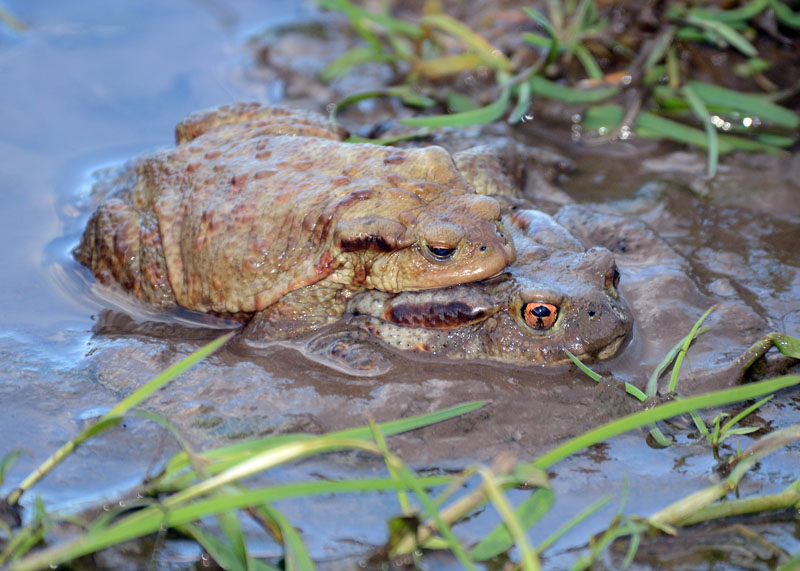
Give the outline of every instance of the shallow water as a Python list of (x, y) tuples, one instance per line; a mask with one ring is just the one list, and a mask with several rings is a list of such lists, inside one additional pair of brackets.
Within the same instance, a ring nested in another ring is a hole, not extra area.
[[(219, 332), (171, 323), (149, 324), (115, 310), (119, 303), (91, 285), (69, 255), (91, 206), (92, 172), (149, 150), (171, 146), (173, 125), (190, 111), (236, 100), (274, 101), (282, 95), (308, 106), (297, 90), (304, 77), (287, 79), (255, 65), (245, 41), (250, 32), (311, 13), (307, 8), (278, 1), (192, 2), (163, 2), (6, 3), (9, 9), (32, 26), (27, 33), (0, 32), (0, 68), (6, 81), (0, 93), (0, 190), (7, 201), (2, 209), (0, 259), (6, 269), (0, 282), (0, 352), (5, 366), (0, 376), (0, 454), (22, 446), (28, 451), (6, 477), (5, 492), (83, 426), (164, 368)], [(736, 376), (712, 374), (765, 332), (775, 330), (800, 336), (800, 254), (795, 246), (800, 215), (795, 182), (800, 172), (798, 157), (727, 160), (714, 183), (703, 180), (704, 158), (658, 145), (620, 143), (600, 151), (582, 149), (534, 122), (517, 129), (517, 136), (567, 155), (578, 167), (557, 181), (578, 203), (595, 203), (590, 210), (569, 206), (558, 219), (580, 236), (579, 220), (588, 220), (593, 240), (614, 250), (622, 271), (621, 289), (635, 311), (635, 339), (620, 357), (595, 368), (641, 386), (662, 356), (712, 303), (720, 306), (709, 319), (712, 329), (691, 352), (681, 392), (694, 393), (735, 384)], [(571, 371), (412, 359), (375, 346), (391, 368), (375, 377), (353, 377), (303, 356), (300, 344), (253, 353), (233, 345), (196, 367), (149, 400), (148, 406), (169, 418), (199, 447), (247, 437), (289, 431), (321, 432), (365, 424), (368, 415), (384, 421), (482, 398), (492, 404), (468, 416), (391, 439), (392, 449), (417, 467), (443, 470), (491, 460), (503, 450), (528, 460), (566, 438), (637, 408), (630, 399), (598, 390), (588, 379)], [(596, 498), (611, 493), (618, 499), (571, 532), (549, 553), (552, 569), (567, 566), (590, 535), (609, 524), (628, 480), (627, 513), (646, 515), (714, 481), (716, 464), (708, 448), (686, 437), (690, 429), (680, 428), (679, 446), (664, 450), (649, 449), (641, 432), (623, 436), (558, 464), (552, 473), (557, 505), (531, 534), (537, 542)], [(152, 424), (137, 418), (89, 443), (34, 488), (51, 510), (72, 510), (116, 499), (143, 479), (163, 437), (166, 455), (177, 446)], [(336, 567), (386, 541), (385, 520), (398, 512), (395, 497), (388, 494), (287, 503), (278, 505), (303, 532), (313, 556)], [(270, 478), (345, 477), (380, 471), (381, 463), (355, 454), (305, 462), (270, 474)], [(742, 483), (741, 494), (777, 492), (795, 475), (798, 449), (796, 445), (771, 456)], [(798, 391), (789, 392), (762, 408), (759, 417), (773, 429), (798, 422)], [(498, 521), (490, 509), (456, 528), (467, 543), (477, 539)], [(774, 525), (773, 540), (792, 553), (800, 547), (791, 526)], [(335, 530), (323, 522), (353, 511), (361, 515)], [(298, 69), (314, 70), (319, 60), (296, 53)], [(272, 45), (272, 61), (284, 57), (292, 38)], [(280, 547), (266, 540), (256, 544), (263, 555), (279, 555)], [(325, 53), (310, 40), (302, 47), (309, 53)]]

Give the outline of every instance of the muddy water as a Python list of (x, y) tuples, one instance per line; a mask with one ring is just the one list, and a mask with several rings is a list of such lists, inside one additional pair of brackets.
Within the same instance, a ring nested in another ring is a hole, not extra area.
[[(168, 321), (159, 321), (94, 287), (69, 256), (91, 206), (92, 172), (142, 152), (172, 145), (172, 126), (189, 111), (228, 101), (285, 99), (310, 108), (354, 87), (345, 80), (327, 88), (314, 83), (313, 74), (342, 47), (340, 39), (290, 33), (269, 41), (256, 65), (244, 42), (249, 32), (308, 14), (299, 6), (241, 0), (236, 2), (84, 3), (79, 8), (56, 2), (9, 2), (8, 7), (32, 26), (29, 32), (0, 34), (0, 67), (6, 80), (0, 94), (1, 189), (6, 201), (2, 214), (0, 348), (4, 365), (0, 378), (0, 453), (22, 447), (28, 451), (7, 476), (6, 485), (17, 482), (58, 446), (136, 387), (220, 332)], [(566, 192), (543, 197), (540, 204), (585, 243), (605, 245), (615, 253), (622, 275), (621, 288), (637, 318), (633, 340), (622, 356), (596, 368), (642, 386), (653, 367), (709, 306), (719, 305), (707, 322), (713, 327), (692, 350), (680, 387), (685, 395), (739, 383), (737, 372), (719, 369), (765, 332), (776, 330), (800, 336), (800, 254), (797, 249), (800, 202), (796, 200), (799, 158), (740, 157), (724, 161), (715, 181), (704, 180), (704, 157), (649, 143), (619, 143), (601, 150), (578, 145), (533, 120), (508, 134), (576, 161), (576, 169), (548, 179)], [(492, 403), (469, 416), (392, 439), (391, 448), (419, 468), (456, 469), (508, 452), (526, 460), (568, 437), (637, 408), (615, 385), (599, 389), (575, 371), (513, 368), (495, 364), (444, 362), (404, 356), (373, 344), (388, 371), (376, 376), (352, 376), (304, 354), (302, 342), (251, 352), (235, 344), (190, 371), (147, 402), (152, 409), (167, 416), (196, 446), (211, 446), (253, 436), (292, 431), (320, 432), (427, 412), (470, 400), (487, 399)], [(679, 445), (666, 450), (649, 449), (642, 433), (627, 435), (556, 465), (552, 474), (558, 500), (554, 509), (531, 535), (536, 542), (595, 499), (610, 493), (619, 498), (628, 480), (627, 513), (646, 515), (714, 480), (715, 461), (706, 446), (687, 437), (689, 428), (677, 427)], [(50, 509), (72, 509), (117, 499), (145, 476), (152, 462), (177, 449), (173, 441), (151, 423), (136, 418), (88, 444), (36, 487)], [(314, 557), (338, 567), (386, 541), (384, 520), (398, 512), (393, 495), (374, 495), (287, 503), (279, 506), (302, 531)], [(344, 455), (305, 462), (270, 475), (273, 479), (362, 476), (381, 470), (381, 463), (361, 456)], [(798, 451), (795, 446), (772, 456), (741, 485), (742, 494), (778, 492), (794, 475)], [(604, 529), (618, 508), (613, 504), (568, 534), (549, 554), (552, 568), (568, 566), (591, 533)], [(774, 428), (798, 422), (798, 397), (795, 390), (764, 406), (757, 421)], [(476, 540), (498, 521), (488, 510), (456, 529), (466, 542)], [(790, 525), (773, 525), (770, 538), (791, 553), (799, 548)], [(159, 555), (164, 566), (200, 555), (191, 548), (174, 547)], [(354, 124), (386, 114), (386, 105), (366, 106), (346, 118)], [(278, 555), (281, 549), (252, 530), (259, 555)], [(341, 513), (357, 513), (348, 527), (326, 525)], [(539, 193), (540, 171), (532, 164), (528, 191)], [(379, 82), (387, 76), (375, 69), (364, 81)], [(482, 140), (487, 134), (474, 130), (465, 134)]]

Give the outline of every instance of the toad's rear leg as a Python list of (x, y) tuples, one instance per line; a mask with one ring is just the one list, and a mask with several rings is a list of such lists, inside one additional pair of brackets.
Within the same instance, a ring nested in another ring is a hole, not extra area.
[(285, 295), (278, 301), (255, 315), (243, 332), (244, 339), (249, 345), (258, 346), (271, 340), (286, 339), (318, 329), (335, 321), (342, 316), (345, 310), (347, 299), (350, 295), (350, 291), (322, 282), (295, 290)]
[(79, 245), (73, 253), (77, 261), (90, 269), (97, 280), (106, 285), (116, 283), (142, 300), (164, 306), (174, 303), (175, 299), (168, 277), (158, 225), (152, 212), (143, 214), (125, 200), (115, 197), (106, 200), (91, 217)]

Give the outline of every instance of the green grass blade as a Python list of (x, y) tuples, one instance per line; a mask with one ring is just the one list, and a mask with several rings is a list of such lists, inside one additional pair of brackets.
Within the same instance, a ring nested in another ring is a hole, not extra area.
[(268, 504), (264, 504), (258, 508), (273, 521), (277, 524), (283, 537), (285, 567), (287, 571), (313, 571), (314, 565), (312, 560), (298, 531), (280, 511)]
[(725, 106), (741, 111), (742, 113), (755, 116), (763, 120), (788, 129), (797, 129), (800, 124), (800, 118), (794, 111), (775, 104), (757, 95), (748, 94), (703, 82), (693, 81), (687, 83), (705, 104)]
[(595, 513), (611, 501), (611, 496), (606, 496), (601, 498), (571, 518), (540, 543), (536, 550), (541, 554), (565, 534)]
[(599, 65), (586, 47), (581, 44), (575, 44), (574, 51), (576, 57), (581, 64), (589, 78), (596, 79), (602, 79), (604, 75)]
[(350, 50), (337, 58), (325, 67), (320, 74), (320, 78), (324, 83), (328, 83), (337, 77), (358, 66), (368, 63), (391, 63), (397, 59), (394, 55), (382, 51), (376, 52), (372, 47), (366, 46), (362, 46)]
[(513, 67), (510, 61), (504, 54), (495, 48), (487, 41), (463, 23), (445, 14), (430, 14), (422, 17), (421, 24), (439, 29), (458, 38), (467, 46), (480, 54), (485, 64), (493, 69), (510, 72)]
[[(539, 521), (552, 507), (555, 501), (555, 495), (552, 490), (545, 488), (538, 488), (528, 497), (522, 505), (515, 510), (518, 519), (524, 529), (529, 529)], [(515, 542), (512, 535), (505, 523), (500, 523), (472, 549), (471, 555), (475, 560), (485, 561), (507, 550)]]
[[(637, 116), (636, 125), (636, 131), (637, 135), (648, 138), (663, 138), (679, 142), (706, 148), (707, 142), (707, 138), (704, 132), (694, 128), (659, 116), (649, 112), (642, 112)], [(728, 152), (732, 149), (721, 142), (719, 152)]]
[(711, 116), (701, 98), (696, 94), (691, 85), (684, 85), (681, 90), (690, 107), (698, 119), (703, 123), (707, 139), (708, 161), (708, 173), (709, 177), (714, 177), (716, 173), (719, 154), (718, 134), (716, 127), (713, 125)]
[[(204, 452), (199, 456), (216, 463), (207, 467), (208, 473), (213, 475), (222, 471), (219, 467), (221, 462), (225, 462), (223, 470), (255, 454), (281, 445), (316, 438), (358, 438), (366, 440), (371, 439), (371, 429), (367, 426), (342, 430), (317, 437), (307, 434), (289, 434), (238, 443), (233, 445)], [(413, 430), (451, 419), (466, 414), (484, 406), (487, 401), (472, 401), (430, 413), (379, 423), (379, 427), (384, 435), (389, 436)], [(165, 473), (168, 477), (190, 466), (186, 452), (179, 452), (168, 461)]]
[(530, 107), (531, 97), (530, 84), (527, 82), (522, 82), (517, 89), (517, 103), (509, 116), (508, 121), (511, 124), (515, 124), (522, 120)]
[(710, 433), (705, 423), (697, 412), (698, 411), (688, 411), (695, 425), (700, 433), (704, 436), (708, 436)]
[(748, 407), (730, 419), (721, 429), (722, 434), (727, 432), (740, 421), (763, 405), (774, 397), (774, 395), (769, 395)]
[(542, 77), (536, 75), (531, 77), (529, 81), (532, 94), (569, 103), (583, 104), (596, 103), (604, 101), (620, 92), (618, 87), (607, 87), (582, 90), (573, 88), (550, 81)]
[(597, 131), (602, 128), (611, 131), (615, 130), (623, 120), (625, 111), (621, 105), (611, 104), (593, 106), (588, 108), (583, 115), (583, 119), (582, 124), (584, 129), (588, 131)]
[(611, 437), (648, 424), (695, 410), (714, 407), (759, 397), (800, 383), (800, 375), (787, 375), (728, 389), (703, 394), (665, 403), (649, 409), (634, 413), (587, 432), (570, 440), (532, 462), (533, 466), (544, 469), (586, 447), (597, 443)]
[(784, 333), (774, 332), (766, 336), (766, 339), (777, 347), (780, 352), (785, 355), (793, 358), (800, 359), (800, 338), (793, 337)]
[(683, 360), (690, 345), (702, 323), (715, 308), (715, 306), (711, 306), (697, 321), (693, 326), (687, 338), (676, 357), (670, 379), (668, 391), (673, 393), (676, 389), (677, 379)]
[[(692, 410), (714, 407), (746, 400), (792, 386), (800, 384), (800, 375), (789, 375), (728, 389), (707, 393), (659, 405), (653, 408), (634, 413), (601, 426), (573, 438), (530, 463), (533, 466), (544, 470), (577, 452), (612, 437), (660, 420), (687, 413)], [(493, 549), (482, 552), (482, 556), (491, 557), (507, 550), (511, 545), (510, 536), (506, 542), (498, 541), (493, 545)], [(516, 508), (518, 516), (530, 510), (538, 499), (534, 500), (532, 495)], [(497, 527), (489, 535), (496, 538), (497, 529), (502, 529), (502, 525)]]
[(4, 482), (5, 476), (8, 471), (13, 465), (19, 457), (23, 452), (22, 450), (13, 450), (4, 454), (0, 463), (0, 486)]
[(383, 455), (387, 463), (392, 465), (392, 468), (397, 475), (397, 479), (401, 481), (408, 489), (412, 490), (422, 505), (425, 516), (432, 520), (448, 547), (465, 569), (472, 570), (476, 569), (473, 561), (452, 531), (451, 527), (441, 516), (434, 501), (430, 497), (424, 487), (420, 485), (419, 480), (397, 456), (387, 454)]
[(509, 90), (505, 89), (502, 93), (499, 99), (493, 103), (487, 106), (473, 110), (452, 114), (441, 115), (403, 119), (399, 120), (398, 123), (414, 127), (426, 127), (430, 128), (453, 127), (462, 127), (490, 123), (501, 118), (508, 106), (509, 102)]
[[(373, 419), (369, 419), (369, 426), (373, 434), (373, 438), (382, 454), (391, 478), (399, 480), (400, 476), (393, 466), (392, 462), (390, 462), (391, 455), (382, 432)], [(412, 512), (406, 491), (402, 489), (397, 490), (398, 503), (404, 516), (410, 516)]]
[(104, 416), (108, 417), (122, 415), (157, 391), (176, 377), (213, 353), (229, 340), (236, 333), (232, 332), (218, 338), (202, 347), (177, 363), (172, 365), (152, 380), (138, 389), (115, 406)]
[(243, 571), (247, 571), (247, 566), (242, 562), (233, 548), (211, 534), (204, 531), (195, 525), (191, 524), (185, 524), (177, 527), (178, 530), (193, 539), (202, 546), (219, 566), (226, 570)]
[(531, 44), (548, 50), (546, 60), (545, 66), (552, 64), (555, 60), (561, 48), (559, 44), (558, 37), (548, 19), (535, 9), (524, 7), (523, 9), (529, 17), (541, 26), (549, 36), (549, 40), (524, 31), (522, 37)]
[(465, 72), (474, 70), (483, 64), (483, 57), (479, 54), (472, 52), (465, 52), (457, 54), (448, 55), (421, 61), (415, 64), (413, 70), (428, 80), (435, 80), (445, 78)]
[(537, 553), (530, 546), (525, 532), (531, 526), (526, 526), (518, 519), (517, 515), (508, 500), (494, 474), (488, 468), (479, 468), (478, 472), (483, 478), (483, 488), (487, 497), (501, 516), (505, 526), (517, 547), (520, 553), (520, 563), (523, 570), (530, 571), (539, 571), (541, 567)]
[(743, 36), (728, 24), (715, 20), (707, 20), (691, 14), (687, 18), (688, 22), (698, 26), (715, 34), (746, 56), (751, 57), (756, 57), (758, 53), (755, 47)]
[[(228, 489), (214, 498), (198, 500), (181, 507), (167, 509), (162, 505), (142, 509), (123, 518), (97, 533), (86, 534), (66, 543), (56, 545), (37, 552), (9, 567), (8, 571), (30, 571), (65, 562), (110, 546), (158, 531), (161, 526), (178, 526), (228, 510), (245, 508), (283, 499), (327, 494), (393, 490), (404, 484), (390, 479), (378, 479), (289, 483), (241, 492), (236, 492)], [(451, 478), (439, 477), (420, 477), (415, 480), (422, 487), (446, 485)]]
[(736, 489), (743, 476), (754, 464), (778, 449), (784, 447), (800, 440), (800, 425), (795, 425), (771, 433), (763, 437), (754, 444), (741, 456), (733, 469), (725, 480), (689, 495), (658, 511), (649, 518), (650, 521), (675, 525), (679, 525), (689, 517)]
[[(583, 363), (568, 350), (564, 350), (570, 359), (579, 369), (596, 382), (601, 381), (603, 376), (593, 371)], [(646, 400), (646, 395), (637, 387), (625, 381), (624, 388), (629, 395), (633, 396), (642, 402)]]
[(138, 404), (186, 370), (190, 368), (215, 351), (231, 338), (235, 334), (231, 332), (218, 338), (202, 347), (172, 366), (138, 389), (120, 402), (94, 424), (59, 449), (44, 462), (33, 472), (16, 488), (9, 494), (8, 501), (10, 505), (15, 505), (21, 496), (25, 492), (87, 439), (117, 423), (125, 413)]
[(675, 36), (675, 26), (668, 25), (661, 30), (654, 41), (649, 54), (643, 65), (643, 70), (647, 71), (651, 69), (660, 61), (664, 58)]
[(701, 19), (727, 23), (745, 21), (754, 17), (764, 10), (770, 2), (770, 0), (754, 0), (754, 1), (734, 9), (724, 10), (712, 10), (700, 8), (693, 8), (688, 12), (693, 16)]
[(576, 366), (580, 370), (590, 378), (596, 382), (598, 382), (602, 379), (602, 375), (599, 374), (590, 369), (589, 367), (584, 364), (575, 356), (568, 350), (564, 350), (569, 358)]
[(773, 9), (778, 20), (785, 25), (796, 29), (800, 27), (800, 14), (793, 12), (790, 7), (780, 0), (772, 0), (770, 4)]
[(654, 440), (656, 444), (662, 448), (666, 448), (671, 447), (672, 443), (663, 433), (657, 426), (654, 422), (649, 431), (650, 436)]
[(435, 105), (436, 101), (417, 92), (409, 85), (398, 86), (368, 90), (354, 93), (348, 95), (336, 103), (333, 107), (330, 113), (330, 118), (333, 122), (336, 114), (343, 109), (364, 100), (381, 97), (398, 97), (406, 105), (414, 107), (426, 108)]
[(370, 21), (388, 31), (413, 38), (420, 38), (422, 35), (421, 27), (406, 21), (394, 18), (387, 14), (371, 12), (346, 0), (316, 0), (321, 7), (345, 12), (351, 20), (357, 19)]

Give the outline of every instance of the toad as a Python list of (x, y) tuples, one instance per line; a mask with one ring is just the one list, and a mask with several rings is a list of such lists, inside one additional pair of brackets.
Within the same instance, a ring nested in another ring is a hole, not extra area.
[(330, 125), (322, 115), (254, 104), (240, 104), (192, 114), (176, 127), (176, 148), (147, 155), (132, 162), (112, 184), (112, 190), (93, 213), (74, 255), (102, 284), (117, 284), (145, 302), (233, 316), (245, 321), (257, 314), (249, 332), (265, 338), (285, 337), (329, 323), (341, 315), (351, 294), (366, 289), (394, 292), (444, 287), (494, 277), (515, 259), (515, 247), (502, 226), (498, 201), (477, 191), (464, 179), (449, 153), (438, 146), (410, 150), (359, 143), (344, 143), (345, 131)]
[[(551, 366), (568, 363), (567, 349), (582, 361), (590, 362), (608, 359), (617, 355), (631, 336), (633, 321), (631, 310), (617, 289), (620, 277), (612, 253), (605, 248), (595, 246), (586, 251), (579, 241), (548, 215), (537, 210), (519, 209), (504, 216), (517, 248), (517, 261), (501, 275), (478, 283), (465, 284), (432, 291), (396, 293), (366, 292), (356, 295), (348, 305), (352, 321), (391, 347), (455, 359), (475, 359), (506, 363), (518, 366), (543, 365)], [(342, 352), (342, 360), (346, 362), (350, 353)], [(360, 360), (364, 352), (355, 352)]]

